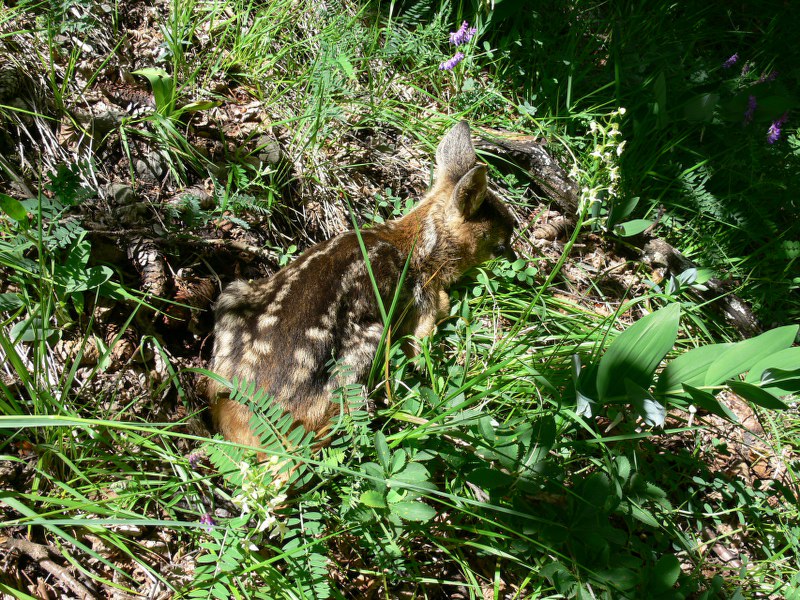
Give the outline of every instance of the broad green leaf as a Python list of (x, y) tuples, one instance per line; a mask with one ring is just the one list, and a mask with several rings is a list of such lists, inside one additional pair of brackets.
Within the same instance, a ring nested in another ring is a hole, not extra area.
[(750, 369), (761, 361), (774, 354), (791, 347), (796, 337), (799, 325), (791, 325), (777, 328), (750, 339), (735, 344), (725, 352), (709, 366), (704, 383), (708, 386), (718, 385)]
[(27, 212), (20, 201), (8, 195), (0, 193), (0, 209), (15, 221), (24, 225), (28, 224)]
[(405, 498), (405, 492), (402, 492), (395, 489), (390, 488), (386, 495), (386, 501), (388, 504), (397, 503)]
[(730, 388), (738, 395), (746, 399), (763, 408), (781, 410), (788, 409), (788, 406), (778, 398), (769, 392), (763, 389), (748, 383), (736, 380), (732, 380), (727, 383)]
[(696, 122), (711, 121), (720, 98), (720, 95), (716, 93), (704, 93), (688, 100), (684, 106), (684, 114), (687, 120)]
[(633, 220), (618, 224), (615, 226), (614, 230), (616, 234), (622, 237), (628, 237), (640, 234), (653, 224), (652, 220), (642, 219)]
[(622, 455), (618, 455), (615, 459), (615, 464), (617, 472), (617, 476), (623, 484), (628, 481), (631, 473), (631, 465), (630, 461), (626, 456)]
[(639, 197), (632, 197), (614, 204), (613, 204), (609, 212), (608, 221), (611, 226), (615, 225), (623, 219), (629, 216), (633, 211), (637, 205), (640, 199)]
[(482, 488), (490, 490), (500, 488), (508, 488), (514, 483), (515, 478), (508, 474), (498, 470), (487, 467), (480, 467), (470, 472), (466, 477), (467, 481)]
[(375, 436), (375, 446), (378, 460), (385, 471), (389, 471), (391, 454), (384, 434), (380, 431), (376, 431)]
[(581, 363), (581, 359), (579, 355), (575, 354), (571, 356), (572, 362), (572, 372), (575, 389), (577, 403), (576, 410), (577, 414), (586, 418), (590, 418), (598, 413), (597, 371), (597, 364), (589, 364), (584, 367)]
[(716, 361), (722, 353), (735, 344), (712, 344), (693, 349), (677, 357), (668, 364), (660, 374), (655, 390), (656, 395), (676, 394), (683, 395), (682, 384), (686, 384), (695, 387), (704, 385), (706, 373), (710, 365)]
[(417, 462), (410, 462), (399, 472), (394, 475), (393, 478), (400, 481), (410, 483), (418, 483), (426, 481), (430, 478), (429, 473), (425, 466)]
[(610, 569), (600, 570), (594, 574), (597, 578), (605, 581), (616, 590), (629, 590), (635, 587), (639, 581), (636, 571), (623, 567), (615, 567)]
[(788, 371), (774, 368), (769, 368), (762, 373), (761, 389), (766, 389), (776, 396), (779, 396), (800, 391), (800, 369)]
[(67, 280), (65, 286), (65, 292), (69, 294), (72, 293), (95, 289), (103, 284), (113, 276), (113, 272), (108, 266), (100, 265), (91, 268), (85, 271), (74, 271), (71, 273), (72, 277)]
[(597, 374), (597, 388), (601, 400), (625, 395), (625, 380), (628, 379), (645, 389), (650, 388), (653, 373), (663, 358), (674, 345), (678, 330), (680, 317), (680, 305), (672, 304), (667, 307), (650, 314), (637, 321), (613, 341), (600, 361)]
[(83, 239), (76, 243), (70, 251), (65, 264), (66, 267), (75, 269), (78, 268), (84, 268), (88, 263), (91, 253), (91, 243), (87, 240)]
[(18, 294), (12, 293), (2, 293), (0, 296), (0, 311), (12, 311), (17, 309), (23, 306), (23, 301)]
[(496, 441), (496, 436), (494, 428), (492, 424), (492, 416), (487, 415), (480, 418), (478, 422), (478, 428), (483, 439), (492, 444)]
[(665, 407), (661, 404), (645, 389), (628, 379), (626, 379), (625, 384), (629, 399), (632, 404), (648, 426), (655, 427), (660, 427), (664, 425), (666, 414)]
[(662, 590), (671, 589), (677, 582), (681, 572), (680, 562), (676, 556), (672, 554), (666, 554), (658, 560), (652, 571), (652, 581), (653, 585)]
[(13, 343), (39, 341), (43, 339), (48, 340), (58, 332), (48, 323), (46, 323), (39, 317), (32, 317), (19, 322), (14, 325), (9, 333), (9, 337)]
[(367, 490), (361, 494), (359, 501), (364, 505), (373, 508), (386, 508), (387, 505), (383, 494), (375, 490)]
[(214, 597), (218, 600), (228, 600), (230, 597), (230, 592), (228, 588), (220, 582), (215, 582), (211, 590)]
[(738, 424), (739, 419), (727, 406), (719, 401), (710, 393), (693, 387), (687, 384), (683, 384), (684, 389), (690, 396), (695, 405), (711, 413), (731, 421)]
[(405, 466), (407, 461), (407, 455), (404, 449), (399, 449), (392, 454), (391, 460), (391, 464), (389, 470), (390, 473), (397, 473), (402, 470)]
[(382, 479), (384, 475), (383, 469), (376, 463), (372, 462), (368, 462), (361, 465), (361, 470), (368, 476), (373, 478)]
[[(757, 362), (749, 371), (745, 379), (746, 383), (759, 384), (765, 371), (769, 369), (790, 370), (796, 369), (800, 363), (800, 347), (791, 347), (771, 355)], [(774, 394), (780, 396), (790, 393), (794, 393), (794, 391), (777, 383), (774, 385), (768, 385), (762, 384), (762, 387), (768, 388)]]
[(144, 68), (133, 72), (133, 74), (141, 75), (147, 78), (151, 85), (157, 109), (162, 115), (168, 116), (173, 112), (175, 97), (175, 83), (173, 78), (165, 70), (158, 68)]
[(639, 521), (649, 526), (657, 529), (661, 527), (662, 525), (653, 515), (650, 511), (642, 507), (631, 505), (631, 516), (632, 516)]
[(431, 506), (419, 501), (402, 501), (391, 505), (390, 510), (402, 519), (407, 521), (424, 522), (431, 521), (436, 515), (436, 511)]
[(575, 595), (578, 582), (574, 575), (567, 570), (562, 564), (557, 561), (553, 561), (546, 565), (540, 570), (540, 574), (547, 578), (554, 587), (556, 591), (566, 597), (571, 597)]
[(221, 101), (203, 100), (192, 102), (182, 106), (178, 112), (183, 113), (194, 112), (198, 112), (219, 106), (223, 103)]
[(576, 600), (595, 600), (596, 596), (594, 592), (589, 590), (584, 584), (579, 584), (575, 592), (575, 596)]
[(521, 465), (524, 469), (523, 474), (532, 469), (539, 472), (543, 467), (549, 453), (555, 442), (556, 436), (556, 425), (555, 420), (551, 415), (547, 415), (536, 420), (533, 424), (531, 432), (532, 440), (529, 451), (526, 457), (522, 460)]
[(605, 504), (608, 497), (611, 492), (610, 487), (611, 487), (609, 478), (603, 473), (597, 472), (588, 476), (584, 482), (581, 488), (580, 494), (584, 500), (593, 506), (601, 507)]

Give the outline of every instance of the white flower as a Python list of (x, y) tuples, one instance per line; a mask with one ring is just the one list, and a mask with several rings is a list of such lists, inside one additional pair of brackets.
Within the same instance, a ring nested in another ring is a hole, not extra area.
[(627, 140), (623, 140), (617, 147), (616, 152), (617, 156), (621, 156), (622, 153)]
[(282, 539), (285, 536), (288, 530), (287, 525), (282, 521), (277, 521), (276, 526), (271, 535), (279, 534)]
[(258, 526), (258, 531), (263, 532), (267, 529), (273, 527), (277, 522), (276, 516), (269, 514), (265, 519), (261, 520)]

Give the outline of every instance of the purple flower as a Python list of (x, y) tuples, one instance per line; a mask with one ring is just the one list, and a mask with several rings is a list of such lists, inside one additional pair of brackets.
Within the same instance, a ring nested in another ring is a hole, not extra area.
[(454, 56), (446, 61), (442, 62), (439, 66), (439, 70), (451, 70), (466, 57), (462, 52), (457, 52)]
[(749, 124), (752, 120), (757, 106), (757, 101), (754, 95), (749, 95), (747, 108), (744, 114), (744, 123), (745, 125)]
[(758, 79), (757, 83), (771, 82), (776, 79), (778, 75), (778, 71), (772, 71), (768, 73), (764, 72)]
[(199, 453), (191, 453), (187, 458), (189, 464), (192, 469), (197, 470), (201, 456)]
[(450, 43), (457, 46), (464, 44), (470, 41), (477, 31), (477, 28), (469, 28), (468, 22), (464, 21), (459, 29), (455, 32), (450, 32)]
[(206, 513), (201, 516), (200, 521), (201, 525), (204, 525), (209, 532), (215, 524), (210, 514)]
[(741, 71), (741, 75), (744, 76), (748, 74), (751, 70), (752, 69), (752, 65), (750, 62), (746, 62), (743, 66)]
[(728, 69), (732, 67), (739, 60), (739, 56), (737, 52), (731, 56), (724, 62), (722, 66), (724, 69)]
[(768, 144), (774, 144), (780, 138), (781, 134), (781, 128), (786, 121), (789, 113), (784, 113), (781, 117), (772, 123), (768, 130), (767, 138)]

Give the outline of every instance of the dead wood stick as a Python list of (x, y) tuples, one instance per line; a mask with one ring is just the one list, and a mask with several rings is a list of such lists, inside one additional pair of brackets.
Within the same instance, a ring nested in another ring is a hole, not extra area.
[[(704, 284), (709, 290), (694, 290), (702, 299), (719, 309), (725, 319), (744, 335), (748, 337), (758, 334), (762, 329), (758, 320), (748, 305), (740, 298), (726, 289), (721, 280), (713, 278)], [(652, 267), (666, 267), (672, 275), (677, 275), (691, 268), (696, 268), (695, 264), (664, 240), (657, 238), (651, 238), (641, 247), (641, 256), (643, 261)]]
[[(575, 225), (579, 196), (579, 187), (547, 151), (545, 141), (533, 137), (500, 130), (484, 129), (482, 138), (476, 144), (477, 148), (487, 150), (527, 170), (534, 179), (542, 192), (553, 200), (562, 211), (562, 219), (554, 222), (534, 232), (534, 237), (554, 238), (563, 233), (568, 234)], [(761, 332), (761, 326), (749, 306), (741, 299), (728, 291), (720, 280), (712, 279), (705, 284), (708, 290), (696, 292), (701, 298), (719, 310), (727, 321), (745, 336), (751, 336)], [(637, 238), (637, 248), (643, 261), (652, 267), (665, 266), (673, 276), (697, 266), (668, 243), (653, 235), (654, 227)]]
[(492, 129), (482, 129), (483, 137), (475, 143), (477, 149), (490, 151), (527, 170), (541, 191), (558, 205), (564, 217), (573, 221), (578, 210), (579, 187), (546, 149), (546, 142), (540, 138)]
[(78, 580), (65, 568), (59, 565), (50, 558), (51, 552), (56, 552), (47, 546), (31, 542), (26, 540), (13, 538), (8, 538), (0, 544), (18, 550), (34, 560), (44, 569), (68, 586), (77, 596), (83, 600), (91, 600), (98, 597), (93, 593)]

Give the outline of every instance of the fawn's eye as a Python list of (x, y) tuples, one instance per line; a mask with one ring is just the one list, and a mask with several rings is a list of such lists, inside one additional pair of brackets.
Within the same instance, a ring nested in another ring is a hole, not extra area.
[(502, 256), (506, 253), (507, 249), (506, 245), (504, 244), (500, 244), (495, 247), (494, 252), (493, 252), (495, 256)]

